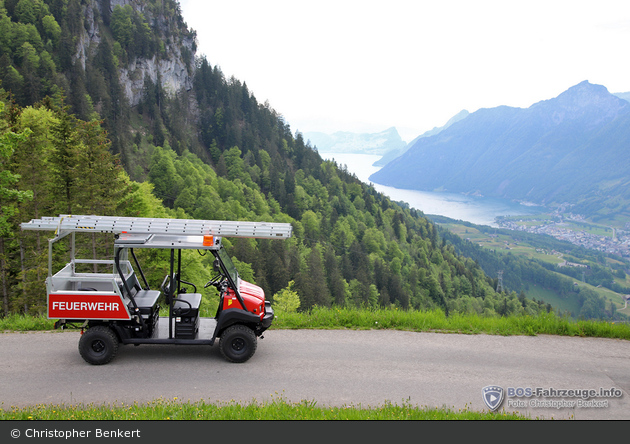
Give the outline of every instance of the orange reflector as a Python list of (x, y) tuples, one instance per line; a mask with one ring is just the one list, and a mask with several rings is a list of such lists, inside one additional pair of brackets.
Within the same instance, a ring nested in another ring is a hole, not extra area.
[(206, 246), (213, 246), (214, 242), (213, 237), (212, 235), (204, 235), (203, 241), (203, 245)]

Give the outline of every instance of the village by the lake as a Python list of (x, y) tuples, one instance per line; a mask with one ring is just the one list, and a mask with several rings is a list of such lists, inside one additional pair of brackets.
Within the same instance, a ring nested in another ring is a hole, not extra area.
[(626, 224), (625, 230), (585, 222), (584, 216), (577, 214), (569, 213), (557, 214), (549, 215), (542, 215), (518, 217), (498, 217), (495, 221), (500, 228), (537, 234), (549, 235), (559, 240), (566, 241), (578, 246), (624, 257), (630, 257), (630, 223)]

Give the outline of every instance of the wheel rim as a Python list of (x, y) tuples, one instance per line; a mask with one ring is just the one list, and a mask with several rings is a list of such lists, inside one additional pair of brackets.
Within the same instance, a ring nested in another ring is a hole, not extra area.
[(101, 354), (106, 350), (106, 346), (104, 342), (101, 340), (96, 340), (92, 342), (91, 347), (92, 351), (96, 353), (97, 354)]
[(241, 338), (236, 338), (232, 341), (231, 346), (232, 350), (238, 353), (242, 353), (245, 349), (246, 345), (245, 341)]

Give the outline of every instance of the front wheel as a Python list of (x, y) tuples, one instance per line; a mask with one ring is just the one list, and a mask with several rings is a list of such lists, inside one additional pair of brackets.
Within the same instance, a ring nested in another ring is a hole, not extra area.
[(79, 351), (84, 360), (89, 363), (95, 365), (101, 365), (110, 362), (116, 354), (118, 349), (118, 340), (115, 334), (110, 328), (103, 326), (96, 326), (88, 329), (82, 334), (79, 343)]
[(257, 339), (253, 330), (243, 325), (233, 325), (225, 330), (221, 336), (219, 347), (222, 355), (230, 362), (239, 363), (245, 362), (253, 356), (257, 347)]

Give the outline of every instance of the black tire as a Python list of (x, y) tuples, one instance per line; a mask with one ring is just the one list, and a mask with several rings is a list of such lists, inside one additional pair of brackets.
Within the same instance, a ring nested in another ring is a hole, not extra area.
[(101, 365), (106, 364), (114, 358), (117, 352), (119, 342), (117, 336), (109, 327), (103, 326), (95, 326), (86, 330), (81, 336), (78, 347), (81, 355), (85, 361), (93, 365)]
[(220, 351), (224, 358), (229, 361), (235, 363), (243, 363), (253, 356), (257, 347), (257, 339), (253, 330), (243, 325), (233, 325), (225, 330), (221, 336), (219, 345)]

